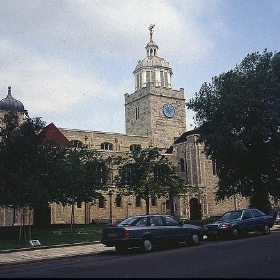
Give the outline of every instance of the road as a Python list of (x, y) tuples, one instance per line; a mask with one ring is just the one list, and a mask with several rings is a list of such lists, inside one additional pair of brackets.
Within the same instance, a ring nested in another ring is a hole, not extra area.
[(193, 247), (183, 246), (177, 248), (159, 249), (150, 253), (141, 253), (137, 250), (133, 250), (121, 255), (117, 254), (114, 249), (87, 256), (73, 257), (64, 259), (60, 259), (5, 266), (0, 266), (0, 278), (42, 278), (46, 277), (51, 278), (160, 278), (271, 278), (279, 278), (280, 272), (280, 267), (278, 264), (280, 245), (280, 231), (275, 231), (266, 236), (260, 235), (254, 235), (237, 240), (204, 241), (198, 246)]

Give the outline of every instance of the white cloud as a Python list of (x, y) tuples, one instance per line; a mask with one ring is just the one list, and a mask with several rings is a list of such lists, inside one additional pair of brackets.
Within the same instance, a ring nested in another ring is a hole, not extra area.
[[(4, 99), (8, 85), (12, 86), (13, 97), (22, 101), (31, 116), (42, 116), (43, 120), (51, 121), (60, 126), (76, 128), (82, 127), (91, 129), (123, 132), (124, 122), (124, 92), (134, 92), (134, 78), (132, 72), (138, 60), (146, 56), (145, 47), (149, 40), (149, 32), (148, 27), (152, 22), (156, 25), (153, 38), (159, 47), (159, 56), (170, 62), (170, 66), (180, 72), (193, 63), (199, 63), (208, 57), (213, 47), (212, 37), (208, 35), (207, 27), (210, 22), (217, 34), (224, 29), (223, 23), (215, 18), (219, 5), (219, 1), (214, 2), (209, 9), (208, 1), (174, 1), (162, 0), (146, 1), (128, 0), (112, 1), (105, 0), (65, 1), (22, 0), (8, 1), (3, 0), (1, 4), (0, 17), (1, 21), (0, 30), (0, 72), (1, 80), (0, 89)], [(207, 25), (203, 18), (207, 15)]]

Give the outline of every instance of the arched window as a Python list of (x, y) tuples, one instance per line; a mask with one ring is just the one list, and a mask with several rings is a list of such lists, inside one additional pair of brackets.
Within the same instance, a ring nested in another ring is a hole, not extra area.
[(152, 206), (156, 206), (156, 198), (157, 197), (153, 196), (151, 198), (151, 204)]
[(166, 203), (166, 209), (170, 209), (170, 200), (167, 200)]
[(136, 207), (141, 207), (141, 197), (139, 194), (136, 198)]
[(184, 172), (185, 170), (185, 162), (183, 158), (181, 158), (180, 161), (181, 172)]
[(139, 107), (136, 107), (135, 112), (135, 117), (137, 121), (140, 117), (140, 111)]
[(120, 194), (119, 193), (116, 197), (115, 201), (116, 207), (121, 207), (122, 203), (122, 198)]
[(141, 149), (141, 145), (137, 144), (132, 144), (134, 145), (130, 145), (130, 150), (131, 152), (136, 151), (140, 151)]
[(107, 142), (103, 142), (102, 144), (101, 142), (101, 150), (113, 150), (113, 144)]
[(104, 196), (100, 196), (99, 199), (99, 208), (105, 208), (105, 200)]
[(77, 140), (71, 140), (72, 147), (75, 148), (82, 148), (83, 144), (81, 141)]

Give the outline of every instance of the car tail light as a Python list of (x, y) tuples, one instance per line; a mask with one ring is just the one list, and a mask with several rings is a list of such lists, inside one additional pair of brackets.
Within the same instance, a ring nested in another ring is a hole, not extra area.
[(128, 230), (124, 230), (123, 233), (124, 238), (125, 237), (129, 237), (130, 236), (130, 232)]

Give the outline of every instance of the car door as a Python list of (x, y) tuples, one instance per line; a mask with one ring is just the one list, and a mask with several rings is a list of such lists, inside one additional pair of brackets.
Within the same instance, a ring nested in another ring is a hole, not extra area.
[(254, 225), (254, 229), (255, 231), (262, 230), (264, 223), (263, 217), (262, 212), (261, 214), (258, 210), (252, 209), (251, 208), (251, 212), (253, 217)]
[(163, 216), (163, 218), (165, 222), (165, 226), (166, 240), (172, 242), (177, 242), (181, 241), (186, 240), (186, 232), (188, 231), (187, 229), (182, 227), (180, 224), (174, 217), (170, 216)]
[(149, 231), (159, 244), (165, 241), (167, 237), (166, 238), (167, 233), (165, 230), (165, 225), (164, 221), (161, 216), (150, 216), (150, 220)]
[(254, 226), (254, 225), (251, 212), (249, 211), (251, 210), (244, 210), (242, 215), (241, 220), (240, 226), (242, 231), (245, 232), (249, 232), (253, 230)]

